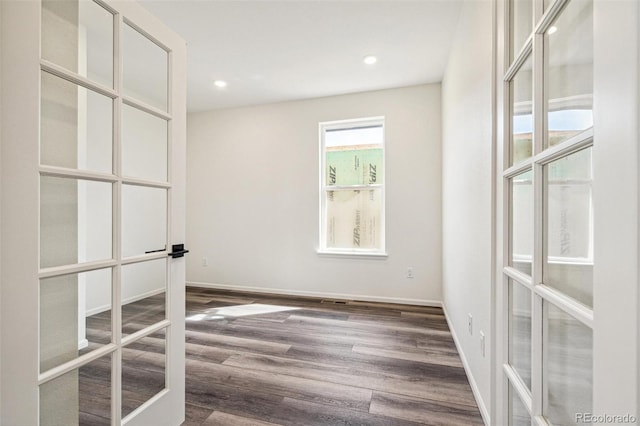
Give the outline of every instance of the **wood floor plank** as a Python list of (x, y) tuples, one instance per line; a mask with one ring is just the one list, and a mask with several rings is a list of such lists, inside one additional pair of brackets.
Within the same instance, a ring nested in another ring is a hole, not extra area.
[(417, 343), (415, 339), (394, 336), (387, 338), (372, 336), (368, 338), (358, 338), (358, 333), (354, 332), (347, 335), (338, 334), (334, 331), (317, 327), (313, 330), (289, 327), (283, 324), (258, 322), (234, 322), (229, 323), (205, 324), (189, 324), (190, 328), (203, 332), (209, 332), (216, 335), (233, 336), (260, 341), (292, 345), (325, 346), (350, 349), (356, 339), (361, 343), (394, 344), (415, 347)]
[(426, 306), (412, 305), (392, 303), (380, 302), (356, 301), (350, 301), (348, 305), (357, 306), (366, 306), (373, 307), (376, 309), (388, 309), (395, 310), (399, 312), (418, 312), (441, 313), (443, 312), (442, 308), (433, 306)]
[(446, 365), (449, 366), (463, 368), (462, 362), (459, 358), (451, 356), (451, 353), (447, 352), (441, 352), (425, 349), (417, 351), (397, 350), (391, 350), (382, 348), (363, 345), (354, 345), (353, 350), (356, 353), (365, 354), (383, 357), (406, 360), (432, 364)]
[(417, 426), (419, 423), (404, 420), (400, 418), (361, 412), (352, 410), (330, 408), (321, 404), (312, 403), (307, 401), (302, 401), (290, 398), (285, 398), (278, 408), (277, 412), (271, 416), (279, 423), (286, 426), (327, 426), (350, 425), (385, 426)]
[[(467, 381), (464, 369), (455, 367), (443, 369), (437, 365), (413, 361), (359, 353), (355, 352), (351, 349), (339, 351), (333, 348), (293, 346), (283, 357), (296, 360), (322, 364), (328, 366), (345, 367), (350, 369), (384, 373), (389, 375), (401, 377), (409, 380), (413, 377), (439, 377), (443, 374), (451, 380), (455, 376), (461, 381)], [(401, 351), (403, 347), (395, 347)]]
[(211, 295), (208, 302), (206, 303), (209, 307), (213, 305), (229, 306), (230, 305), (242, 305), (254, 303), (256, 299), (252, 297), (242, 297), (227, 295)]
[(291, 315), (301, 316), (326, 319), (341, 320), (345, 321), (350, 318), (351, 314), (343, 312), (327, 311), (321, 311), (309, 309), (302, 309), (295, 311), (291, 312)]
[(421, 317), (409, 317), (405, 316), (399, 317), (390, 317), (367, 314), (353, 314), (349, 316), (348, 321), (373, 325), (406, 328), (413, 328), (425, 330), (425, 329), (430, 330), (449, 331), (448, 325), (444, 317), (433, 315), (429, 318)]
[(273, 321), (282, 322), (290, 316), (292, 311), (291, 307), (275, 307), (276, 310), (266, 312), (248, 313), (244, 315), (234, 315), (229, 313), (230, 309), (236, 310), (242, 306), (250, 306), (254, 307), (260, 304), (239, 305), (241, 306), (225, 304), (217, 307), (205, 306), (196, 306), (190, 305), (187, 314), (187, 321), (215, 321), (222, 322), (233, 321), (239, 318), (258, 316), (262, 322), (266, 320)]
[(201, 380), (206, 380), (212, 383), (223, 383), (227, 385), (242, 388), (259, 389), (267, 393), (319, 403), (335, 407), (342, 407), (367, 412), (371, 399), (372, 391), (368, 389), (302, 378), (294, 376), (253, 370), (245, 366), (236, 368), (223, 365), (187, 360), (186, 365), (188, 375), (196, 376)]
[(201, 360), (208, 362), (221, 363), (230, 356), (235, 354), (236, 352), (215, 347), (192, 343), (185, 343), (186, 359)]
[(344, 323), (345, 321), (327, 319), (311, 322), (308, 318), (298, 317), (293, 319), (293, 315), (282, 324), (274, 323), (266, 324), (256, 319), (239, 319), (225, 327), (224, 333), (241, 333), (246, 337), (253, 338), (258, 336), (271, 341), (279, 341), (294, 344), (304, 344), (306, 340), (310, 344), (327, 344), (333, 346), (347, 346), (359, 343), (364, 344), (387, 344), (404, 345), (416, 348), (418, 338), (423, 338), (430, 335), (429, 333), (400, 333), (395, 330), (381, 330), (377, 332), (372, 328), (354, 326), (353, 328), (346, 325), (337, 327), (334, 323)]
[(143, 364), (131, 365), (128, 363), (123, 363), (122, 370), (122, 388), (130, 391), (139, 393), (150, 397), (161, 391), (165, 388), (166, 381), (165, 372), (164, 370), (154, 370), (147, 368), (144, 368), (148, 366)]
[(122, 414), (123, 418), (128, 415), (139, 407), (159, 392), (132, 390), (126, 387), (123, 387), (122, 392)]
[(349, 384), (356, 380), (359, 386), (374, 390), (441, 401), (452, 401), (460, 404), (475, 405), (475, 401), (471, 393), (470, 388), (465, 376), (451, 370), (451, 376), (440, 371), (451, 367), (439, 366), (437, 374), (431, 377), (427, 376), (415, 376), (410, 379), (374, 371), (299, 361), (273, 356), (244, 354), (242, 355), (235, 355), (224, 361), (223, 365), (247, 368), (267, 372), (293, 375), (313, 380), (323, 381), (340, 384)]
[(271, 415), (284, 399), (282, 396), (265, 393), (258, 389), (243, 389), (236, 387), (218, 383), (211, 383), (198, 377), (191, 376), (186, 383), (186, 387), (187, 403), (204, 408), (208, 408), (214, 411), (220, 411), (241, 416), (269, 421)]
[(482, 425), (483, 423), (476, 407), (472, 407), (454, 404), (447, 402), (436, 402), (429, 400), (409, 397), (379, 392), (375, 392), (371, 404), (371, 413), (384, 415), (416, 422), (423, 425), (446, 426), (463, 426)]
[(279, 426), (281, 425), (248, 418), (226, 413), (219, 411), (215, 411), (201, 424), (204, 426)]
[(419, 349), (434, 349), (449, 348), (453, 352), (457, 353), (457, 348), (451, 336), (433, 336), (416, 338), (416, 347)]
[(446, 321), (443, 310), (438, 308), (439, 311), (424, 312), (419, 312), (401, 311), (401, 317), (406, 318), (424, 318), (437, 320), (441, 319)]
[(187, 402), (185, 405), (185, 420), (181, 426), (200, 426), (204, 424), (214, 411), (211, 409), (191, 404)]
[(375, 336), (394, 336), (399, 334), (407, 338), (422, 338), (435, 335), (450, 336), (449, 329), (440, 329), (421, 327), (404, 324), (405, 325), (398, 325), (388, 324), (383, 321), (376, 322), (342, 321), (323, 318), (303, 317), (293, 314), (284, 322), (288, 325), (295, 324), (299, 326), (308, 328), (319, 327), (325, 330), (343, 330), (353, 332), (358, 332), (359, 335), (366, 335), (371, 334)]
[(426, 353), (433, 352), (439, 354), (451, 356), (452, 358), (459, 359), (457, 349), (454, 342), (444, 341), (439, 339), (430, 341), (428, 347), (412, 347), (393, 345), (390, 344), (386, 345), (378, 345), (372, 344), (362, 345), (367, 347), (384, 349), (394, 351), (402, 351), (410, 353)]
[(79, 393), (84, 396), (80, 400), (80, 412), (90, 416), (99, 425), (98, 419), (106, 419), (106, 424), (110, 424), (111, 412), (111, 387), (109, 383), (102, 380), (97, 380), (93, 378), (87, 378), (85, 375), (79, 384)]
[(82, 425), (93, 426), (110, 426), (111, 422), (110, 418), (106, 418), (88, 413), (89, 412), (80, 411), (79, 414), (78, 424)]
[(236, 337), (232, 335), (215, 334), (188, 330), (186, 332), (186, 342), (202, 345), (213, 346), (219, 348), (259, 353), (278, 354), (286, 353), (290, 349), (291, 345), (286, 343), (272, 342), (248, 338)]
[(189, 302), (192, 304), (200, 304), (205, 305), (211, 301), (212, 299), (213, 301), (213, 296), (210, 296), (202, 294), (190, 294), (189, 297)]

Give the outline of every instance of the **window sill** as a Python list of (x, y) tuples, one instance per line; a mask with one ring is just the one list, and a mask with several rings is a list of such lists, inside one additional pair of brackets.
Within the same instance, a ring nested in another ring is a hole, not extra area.
[(317, 255), (324, 257), (349, 258), (360, 259), (386, 259), (389, 255), (385, 252), (367, 252), (345, 251), (323, 250), (317, 250)]

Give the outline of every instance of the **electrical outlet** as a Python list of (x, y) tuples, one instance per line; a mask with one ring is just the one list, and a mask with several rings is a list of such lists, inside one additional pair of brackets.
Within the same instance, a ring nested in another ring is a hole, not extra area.
[(206, 257), (202, 257), (202, 266), (204, 267), (208, 266), (208, 258)]
[(473, 335), (473, 318), (471, 313), (469, 313), (468, 316), (468, 330), (470, 335)]
[(406, 278), (412, 279), (413, 277), (414, 279), (413, 267), (408, 267), (407, 269)]
[(480, 348), (482, 357), (485, 357), (485, 336), (483, 332), (481, 330), (480, 333)]

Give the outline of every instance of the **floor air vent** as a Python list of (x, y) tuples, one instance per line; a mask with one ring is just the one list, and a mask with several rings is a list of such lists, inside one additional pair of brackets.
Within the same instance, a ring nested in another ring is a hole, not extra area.
[(324, 299), (320, 301), (322, 302), (320, 303), (327, 304), (341, 304), (345, 305), (349, 303), (349, 301), (345, 300), (336, 300), (328, 299)]

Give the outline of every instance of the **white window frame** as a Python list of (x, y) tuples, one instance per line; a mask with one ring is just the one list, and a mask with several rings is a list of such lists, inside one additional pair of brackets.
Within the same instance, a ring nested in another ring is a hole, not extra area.
[[(385, 188), (387, 179), (386, 156), (386, 132), (384, 116), (371, 117), (323, 122), (319, 122), (319, 204), (320, 208), (319, 217), (319, 246), (316, 252), (321, 255), (353, 256), (358, 257), (387, 257), (386, 247), (385, 216)], [(376, 249), (351, 249), (328, 248), (326, 240), (326, 230), (327, 210), (325, 193), (331, 189), (358, 189), (377, 188), (381, 189), (382, 205), (380, 218), (381, 222), (380, 233), (380, 247)], [(326, 158), (325, 135), (327, 131), (362, 128), (372, 126), (382, 126), (383, 132), (383, 139), (382, 143), (383, 155), (382, 165), (383, 169), (383, 182), (379, 184), (365, 185), (353, 185), (329, 186), (325, 185), (326, 180), (325, 169)]]

